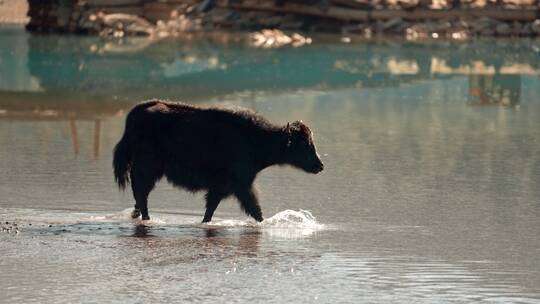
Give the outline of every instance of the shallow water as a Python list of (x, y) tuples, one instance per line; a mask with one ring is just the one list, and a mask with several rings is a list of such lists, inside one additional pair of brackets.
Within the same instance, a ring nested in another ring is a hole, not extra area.
[[(540, 303), (540, 42), (527, 40), (499, 41), (488, 40), (468, 43), (377, 41), (356, 44), (318, 43), (305, 47), (262, 50), (236, 44), (217, 44), (211, 41), (163, 41), (150, 44), (140, 38), (118, 42), (87, 37), (30, 36), (18, 30), (0, 31), (0, 265), (1, 302), (199, 302), (446, 303)], [(258, 184), (265, 221), (260, 225), (244, 216), (233, 199), (222, 202), (211, 225), (202, 225), (203, 194), (189, 194), (162, 183), (151, 193), (149, 206), (152, 219), (145, 228), (130, 219), (131, 192), (119, 193), (112, 180), (111, 151), (123, 131), (125, 112), (137, 102), (154, 96), (203, 104), (240, 105), (257, 110), (278, 124), (301, 119), (314, 129), (316, 143), (325, 163), (325, 172), (312, 176), (287, 167), (270, 168), (259, 175)]]

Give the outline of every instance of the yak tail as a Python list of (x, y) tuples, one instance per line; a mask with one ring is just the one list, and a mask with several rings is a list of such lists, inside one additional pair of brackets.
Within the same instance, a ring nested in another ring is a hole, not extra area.
[(138, 118), (142, 115), (144, 116), (144, 112), (147, 108), (155, 105), (161, 101), (154, 99), (156, 100), (150, 100), (135, 106), (127, 115), (124, 133), (121, 139), (117, 144), (114, 149), (113, 164), (115, 179), (120, 189), (124, 190), (126, 186), (130, 181), (129, 176), (133, 159), (133, 142), (134, 134), (136, 134), (136, 127)]
[(114, 152), (113, 165), (115, 178), (116, 182), (121, 190), (124, 190), (126, 186), (129, 182), (129, 174), (132, 156), (131, 149), (126, 133), (125, 132), (121, 139), (115, 147)]

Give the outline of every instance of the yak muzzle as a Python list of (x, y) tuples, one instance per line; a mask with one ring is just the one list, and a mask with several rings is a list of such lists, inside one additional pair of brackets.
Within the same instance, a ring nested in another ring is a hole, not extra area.
[(316, 165), (311, 168), (310, 172), (314, 174), (317, 174), (324, 170), (324, 164), (322, 162), (318, 162), (320, 163)]

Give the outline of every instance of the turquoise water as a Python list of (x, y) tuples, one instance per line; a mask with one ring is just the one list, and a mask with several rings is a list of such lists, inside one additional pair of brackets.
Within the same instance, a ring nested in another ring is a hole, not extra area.
[[(93, 37), (31, 36), (19, 30), (0, 31), (0, 262), (2, 302), (181, 302), (462, 303), (540, 303), (540, 41), (528, 40), (490, 40), (456, 43), (441, 42), (373, 41), (350, 44), (328, 41), (297, 48), (257, 49), (245, 44), (221, 44), (211, 40), (105, 40)], [(145, 229), (130, 220), (131, 192), (120, 193), (112, 180), (111, 153), (123, 130), (125, 114), (135, 102), (155, 97), (218, 106), (241, 105), (258, 111), (280, 125), (300, 118), (312, 128), (326, 171), (312, 176), (287, 167), (269, 168), (257, 178), (265, 221), (260, 226), (243, 215), (233, 199), (221, 204), (211, 225), (201, 225), (204, 204), (202, 194), (188, 194), (162, 182), (150, 195), (149, 207), (153, 219)]]

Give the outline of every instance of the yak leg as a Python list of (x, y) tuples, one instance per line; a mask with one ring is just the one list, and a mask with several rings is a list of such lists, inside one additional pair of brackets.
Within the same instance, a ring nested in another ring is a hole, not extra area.
[(204, 217), (202, 222), (205, 223), (210, 222), (214, 213), (220, 202), (225, 196), (221, 192), (213, 190), (209, 190), (207, 194), (206, 195), (206, 209)]
[(246, 187), (239, 188), (235, 191), (235, 195), (239, 201), (242, 209), (249, 215), (259, 222), (262, 222), (263, 220), (261, 209), (258, 200), (257, 196), (256, 191), (253, 185), (250, 185)]
[(154, 188), (156, 179), (155, 176), (147, 175), (151, 172), (142, 172), (133, 168), (130, 175), (133, 194), (136, 202), (132, 214), (131, 213), (132, 218), (136, 218), (140, 215), (142, 215), (142, 220), (149, 220), (149, 217), (147, 204), (148, 196), (152, 189)]

